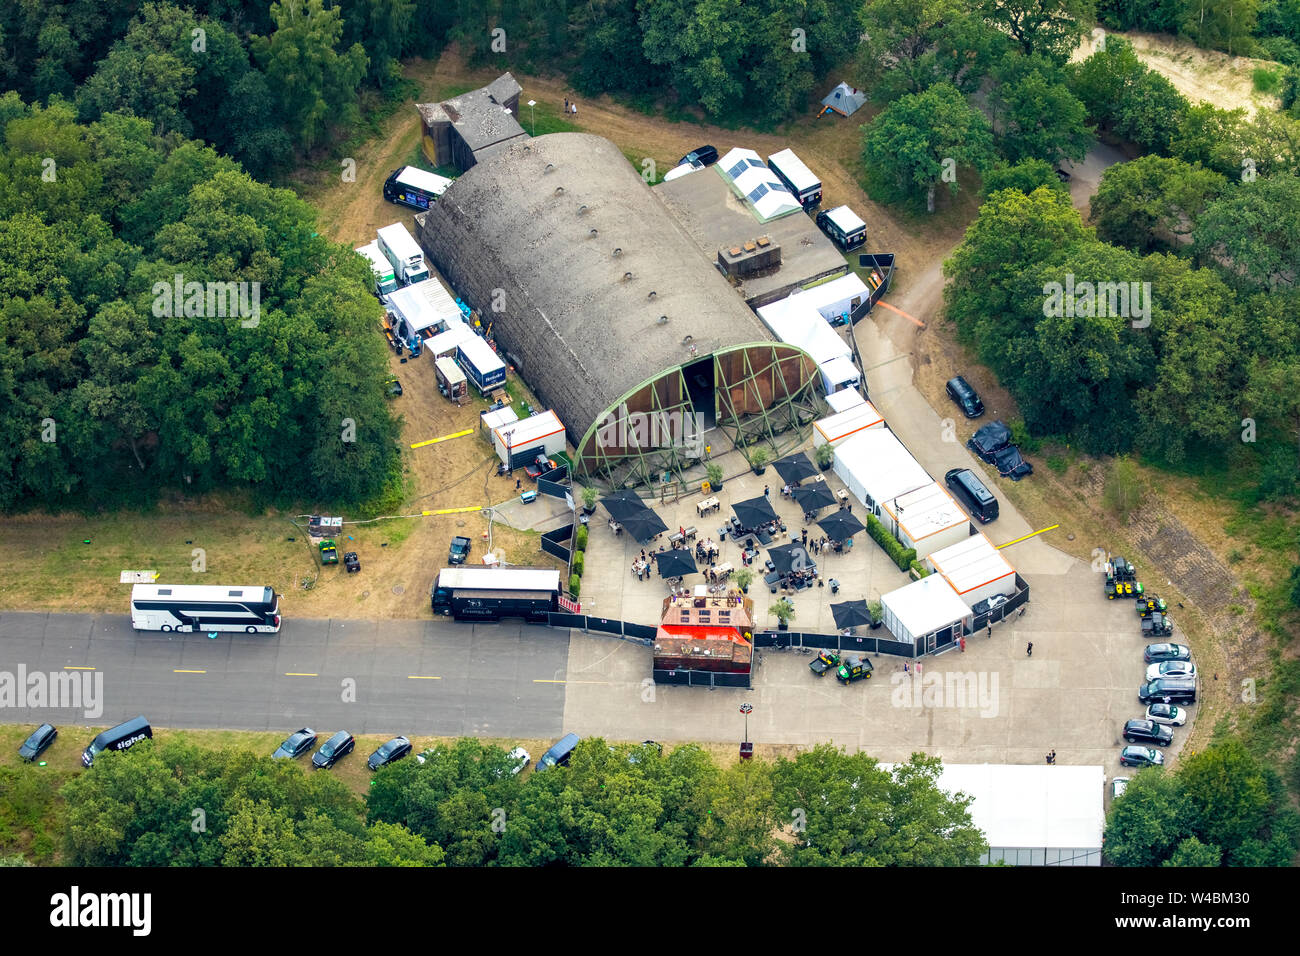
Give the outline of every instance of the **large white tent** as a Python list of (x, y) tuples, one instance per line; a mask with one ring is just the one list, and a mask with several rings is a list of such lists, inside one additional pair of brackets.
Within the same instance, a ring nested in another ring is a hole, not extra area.
[(851, 272), (845, 275), (806, 289), (796, 291), (787, 300), (814, 309), (827, 321), (832, 321), (838, 317), (851, 314), (854, 309), (869, 297), (871, 291), (857, 274)]
[(915, 654), (927, 653), (950, 644), (964, 633), (971, 618), (971, 610), (953, 590), (950, 584), (941, 575), (930, 575), (881, 596), (884, 625), (896, 640), (911, 646)]
[(844, 482), (849, 492), (873, 514), (879, 515), (881, 502), (894, 498), (933, 482), (927, 473), (888, 428), (867, 428), (859, 431), (836, 447), (834, 470)]
[(883, 430), (885, 426), (883, 418), (870, 402), (863, 400), (845, 410), (814, 422), (813, 440), (814, 448), (828, 443), (834, 447), (865, 429), (875, 428)]
[(824, 388), (828, 394), (846, 386), (856, 386), (861, 377), (852, 362), (850, 347), (823, 318), (816, 308), (815, 301), (805, 293), (782, 299), (759, 308), (757, 313), (764, 323), (780, 341), (802, 348), (814, 359), (822, 373)]
[(867, 401), (857, 389), (842, 389), (833, 393), (828, 394), (826, 400), (828, 406), (833, 413), (840, 413), (862, 404)]
[(738, 147), (732, 149), (719, 160), (717, 168), (744, 197), (760, 221), (765, 222), (798, 211), (802, 211), (802, 205), (767, 166), (755, 151)]
[(1013, 596), (1016, 590), (1016, 571), (999, 550), (994, 547), (986, 536), (979, 533), (964, 538), (960, 542), (929, 554), (927, 562), (932, 569), (947, 580), (969, 607), (995, 594)]
[(434, 275), (427, 280), (397, 290), (386, 297), (386, 302), (390, 310), (394, 312), (414, 330), (426, 338), (446, 330), (454, 323), (463, 323), (462, 313), (454, 298)]
[(990, 850), (981, 860), (982, 865), (1001, 862), (1010, 865), (1100, 866), (1105, 814), (1104, 810), (1105, 768), (1100, 766), (1047, 765), (945, 764), (937, 780), (938, 788), (953, 795), (959, 791), (973, 798), (969, 810), (973, 823), (984, 832)]

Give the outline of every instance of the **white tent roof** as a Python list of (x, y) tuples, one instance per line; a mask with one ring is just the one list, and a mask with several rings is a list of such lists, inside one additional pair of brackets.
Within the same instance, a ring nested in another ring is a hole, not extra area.
[(853, 388), (846, 388), (828, 395), (826, 401), (831, 410), (836, 413), (843, 412), (867, 402), (858, 390)]
[(849, 471), (876, 503), (882, 503), (928, 484), (932, 481), (925, 469), (919, 465), (893, 433), (886, 428), (873, 428), (860, 431), (836, 447), (836, 472)]
[(397, 290), (386, 297), (388, 304), (417, 331), (423, 334), (431, 328), (449, 327), (451, 322), (462, 322), (462, 314), (453, 297), (435, 276), (431, 276), (426, 280)]
[(436, 355), (443, 354), (449, 352), (468, 339), (474, 337), (475, 333), (462, 321), (454, 321), (449, 323), (447, 330), (432, 337), (424, 343), (425, 349)]
[(767, 221), (792, 212), (802, 210), (802, 205), (766, 165), (755, 151), (741, 148), (732, 148), (717, 164), (719, 169), (744, 196), (761, 221)]
[(1044, 765), (945, 764), (937, 781), (938, 787), (951, 794), (960, 791), (974, 798), (970, 810), (973, 823), (984, 831), (989, 847), (1086, 849), (1101, 848), (1105, 818), (1104, 809), (1105, 769), (1100, 766)]
[(819, 364), (820, 369), (828, 388), (850, 382), (856, 383), (860, 381), (861, 376), (853, 362), (846, 356), (837, 356)]
[(840, 81), (821, 102), (825, 106), (835, 109), (847, 116), (851, 115), (863, 106), (866, 101), (866, 93)]
[(865, 228), (865, 222), (845, 204), (829, 210), (826, 214), (829, 219), (846, 234)]
[(841, 304), (855, 297), (867, 298), (870, 290), (856, 273), (849, 273), (843, 276), (807, 289), (797, 291), (788, 298), (797, 300), (800, 305), (809, 306), (815, 309), (826, 319), (833, 319), (841, 313)]
[(512, 406), (506, 406), (494, 411), (482, 413), (481, 420), (484, 427), (490, 430), (518, 421), (518, 416)]
[(847, 410), (816, 421), (814, 426), (825, 441), (833, 443), (856, 433), (863, 429), (880, 426), (883, 431), (883, 418), (870, 402), (864, 400)]
[(932, 482), (915, 490), (881, 502), (882, 509), (888, 512), (912, 541), (917, 542), (952, 527), (969, 524), (969, 518), (953, 498), (937, 483)]
[(961, 542), (935, 552), (928, 556), (929, 561), (940, 575), (947, 579), (958, 594), (964, 594), (1015, 573), (1015, 569), (981, 532), (972, 536)]
[[(526, 448), (556, 434), (564, 432), (564, 428), (554, 411), (548, 410), (510, 424), (505, 430), (497, 429), (496, 433), (499, 441), (508, 449)], [(510, 432), (509, 436), (505, 434), (506, 429)]]
[(820, 365), (837, 357), (851, 355), (851, 349), (847, 344), (811, 305), (804, 305), (801, 295), (786, 298), (759, 308), (756, 313), (780, 341), (801, 347)]
[(927, 634), (970, 616), (970, 609), (953, 590), (950, 584), (941, 575), (930, 575), (881, 596), (882, 604), (886, 606), (911, 635), (919, 636)]

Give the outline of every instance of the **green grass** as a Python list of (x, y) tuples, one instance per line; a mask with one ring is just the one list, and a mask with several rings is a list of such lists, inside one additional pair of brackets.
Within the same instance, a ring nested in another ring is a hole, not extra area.
[(547, 134), (563, 132), (582, 132), (582, 127), (563, 115), (562, 107), (558, 107), (545, 102), (539, 101), (535, 107), (529, 107), (525, 101), (519, 105), (518, 118), (521, 126), (531, 135), (540, 137)]
[(1264, 94), (1270, 94), (1276, 91), (1281, 81), (1281, 71), (1275, 68), (1257, 67), (1252, 71), (1252, 80), (1255, 91)]

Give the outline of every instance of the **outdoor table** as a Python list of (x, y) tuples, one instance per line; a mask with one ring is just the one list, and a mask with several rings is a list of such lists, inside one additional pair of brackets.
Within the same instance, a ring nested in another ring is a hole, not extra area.
[(847, 503), (849, 499), (849, 494), (846, 489), (840, 489), (837, 493), (837, 497), (842, 505)]
[(687, 526), (684, 530), (686, 539), (691, 540), (695, 539), (697, 535), (697, 528), (694, 526)]
[(717, 529), (720, 541), (724, 541), (727, 539), (730, 529), (730, 525), (725, 525)]
[(714, 575), (716, 579), (721, 580), (726, 578), (732, 574), (734, 570), (734, 566), (729, 562), (714, 567)]
[(669, 539), (670, 544), (675, 544), (684, 540), (684, 535), (680, 532), (674, 532), (669, 535)]
[(711, 512), (720, 508), (720, 503), (717, 497), (711, 497), (698, 502), (695, 505), (698, 515), (703, 516)]

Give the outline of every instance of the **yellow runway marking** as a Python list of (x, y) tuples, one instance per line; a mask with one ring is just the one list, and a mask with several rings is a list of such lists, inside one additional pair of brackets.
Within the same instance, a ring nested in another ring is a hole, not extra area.
[(477, 512), (482, 511), (482, 506), (473, 506), (469, 507), (454, 508), (434, 510), (425, 510), (421, 512), (422, 516), (429, 516)]
[(408, 675), (408, 679), (419, 680), (438, 680), (443, 679), (439, 676), (432, 676), (412, 675)]
[(413, 449), (424, 447), (445, 441), (473, 434), (474, 430), (473, 428), (454, 433), (429, 440), (413, 443), (409, 447)]
[(283, 676), (302, 677), (316, 677), (319, 675), (315, 673), (302, 673), (288, 672)]
[(174, 669), (173, 673), (182, 674), (205, 674), (208, 672), (205, 670), (188, 670)]
[(1059, 523), (1030, 533), (1021, 537), (997, 546), (997, 549), (1001, 549), (1045, 532), (1059, 528)]
[(73, 670), (82, 670), (93, 671), (97, 668), (89, 666), (69, 666), (64, 669)]

